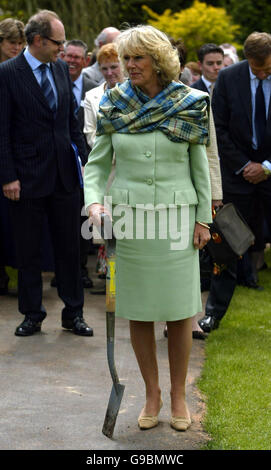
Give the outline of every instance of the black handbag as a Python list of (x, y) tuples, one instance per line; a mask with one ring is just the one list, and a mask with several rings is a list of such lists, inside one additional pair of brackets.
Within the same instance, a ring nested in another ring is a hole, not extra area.
[(212, 224), (210, 224), (210, 232), (211, 238), (207, 245), (206, 245), (214, 262), (218, 264), (226, 264), (233, 260), (241, 257), (255, 241), (255, 236), (248, 225), (234, 205), (232, 203), (228, 203), (217, 210)]

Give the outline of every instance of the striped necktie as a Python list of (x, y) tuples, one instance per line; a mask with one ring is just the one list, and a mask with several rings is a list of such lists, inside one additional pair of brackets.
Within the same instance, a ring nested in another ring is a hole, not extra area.
[(257, 144), (258, 148), (260, 147), (263, 142), (265, 133), (266, 125), (266, 113), (265, 100), (262, 85), (262, 80), (259, 79), (259, 83), (257, 87), (255, 101), (255, 125), (257, 140)]
[(54, 92), (50, 82), (47, 76), (46, 69), (47, 69), (47, 65), (42, 63), (39, 67), (41, 71), (41, 88), (48, 103), (50, 107), (54, 114), (56, 113), (56, 100)]
[(212, 83), (210, 86), (209, 90), (210, 98), (210, 102), (212, 100), (213, 92), (215, 84), (216, 83)]

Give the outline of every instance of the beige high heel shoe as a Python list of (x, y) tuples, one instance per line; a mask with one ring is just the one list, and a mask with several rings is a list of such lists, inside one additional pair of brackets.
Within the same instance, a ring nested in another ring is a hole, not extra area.
[(177, 417), (171, 416), (171, 420), (170, 423), (171, 427), (178, 431), (185, 431), (190, 427), (191, 423), (191, 418), (179, 417)]
[(143, 430), (150, 429), (158, 425), (158, 416), (163, 404), (162, 400), (160, 398), (160, 405), (158, 414), (155, 416), (148, 415), (144, 416), (139, 416), (138, 419), (138, 424), (139, 428)]

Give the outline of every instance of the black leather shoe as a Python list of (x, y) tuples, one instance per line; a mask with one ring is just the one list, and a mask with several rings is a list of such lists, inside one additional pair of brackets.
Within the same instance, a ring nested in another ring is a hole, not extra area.
[(209, 333), (213, 330), (218, 328), (219, 327), (220, 319), (219, 321), (216, 317), (208, 315), (205, 315), (203, 318), (198, 321), (198, 323), (201, 328), (205, 333)]
[(247, 281), (242, 284), (242, 286), (252, 289), (258, 290), (259, 291), (263, 291), (264, 289), (263, 287), (258, 285), (255, 281)]
[(266, 262), (264, 262), (262, 266), (259, 268), (258, 267), (258, 271), (260, 271), (268, 269), (268, 266)]
[(16, 328), (15, 333), (16, 336), (28, 336), (32, 335), (36, 332), (42, 331), (41, 330), (41, 323), (43, 322), (38, 322), (34, 321), (29, 318), (26, 317), (24, 321)]
[(106, 279), (106, 274), (99, 274), (98, 277), (100, 279)]
[(93, 336), (93, 329), (87, 325), (87, 324), (82, 317), (78, 316), (71, 320), (67, 319), (62, 320), (62, 327), (66, 329), (72, 330), (74, 334), (80, 335), (83, 336)]
[(85, 288), (92, 288), (93, 286), (93, 281), (86, 275), (84, 276), (82, 276), (82, 281), (84, 289)]
[(205, 340), (207, 336), (203, 331), (198, 330), (194, 330), (193, 332), (192, 330), (192, 338), (194, 339)]

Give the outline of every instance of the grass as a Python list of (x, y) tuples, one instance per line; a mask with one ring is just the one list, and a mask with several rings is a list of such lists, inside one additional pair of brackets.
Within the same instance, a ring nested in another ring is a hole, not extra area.
[(6, 272), (9, 277), (9, 283), (8, 285), (9, 289), (17, 289), (18, 277), (18, 273), (17, 269), (15, 269), (11, 267), (5, 267)]
[(206, 400), (207, 410), (203, 425), (211, 438), (206, 448), (210, 450), (271, 450), (271, 267), (271, 250), (269, 249), (265, 256), (269, 269), (259, 272), (259, 282), (265, 289), (260, 292), (242, 287), (237, 287), (227, 313), (220, 324), (219, 329), (212, 332), (206, 342), (206, 358), (203, 370), (198, 386)]

